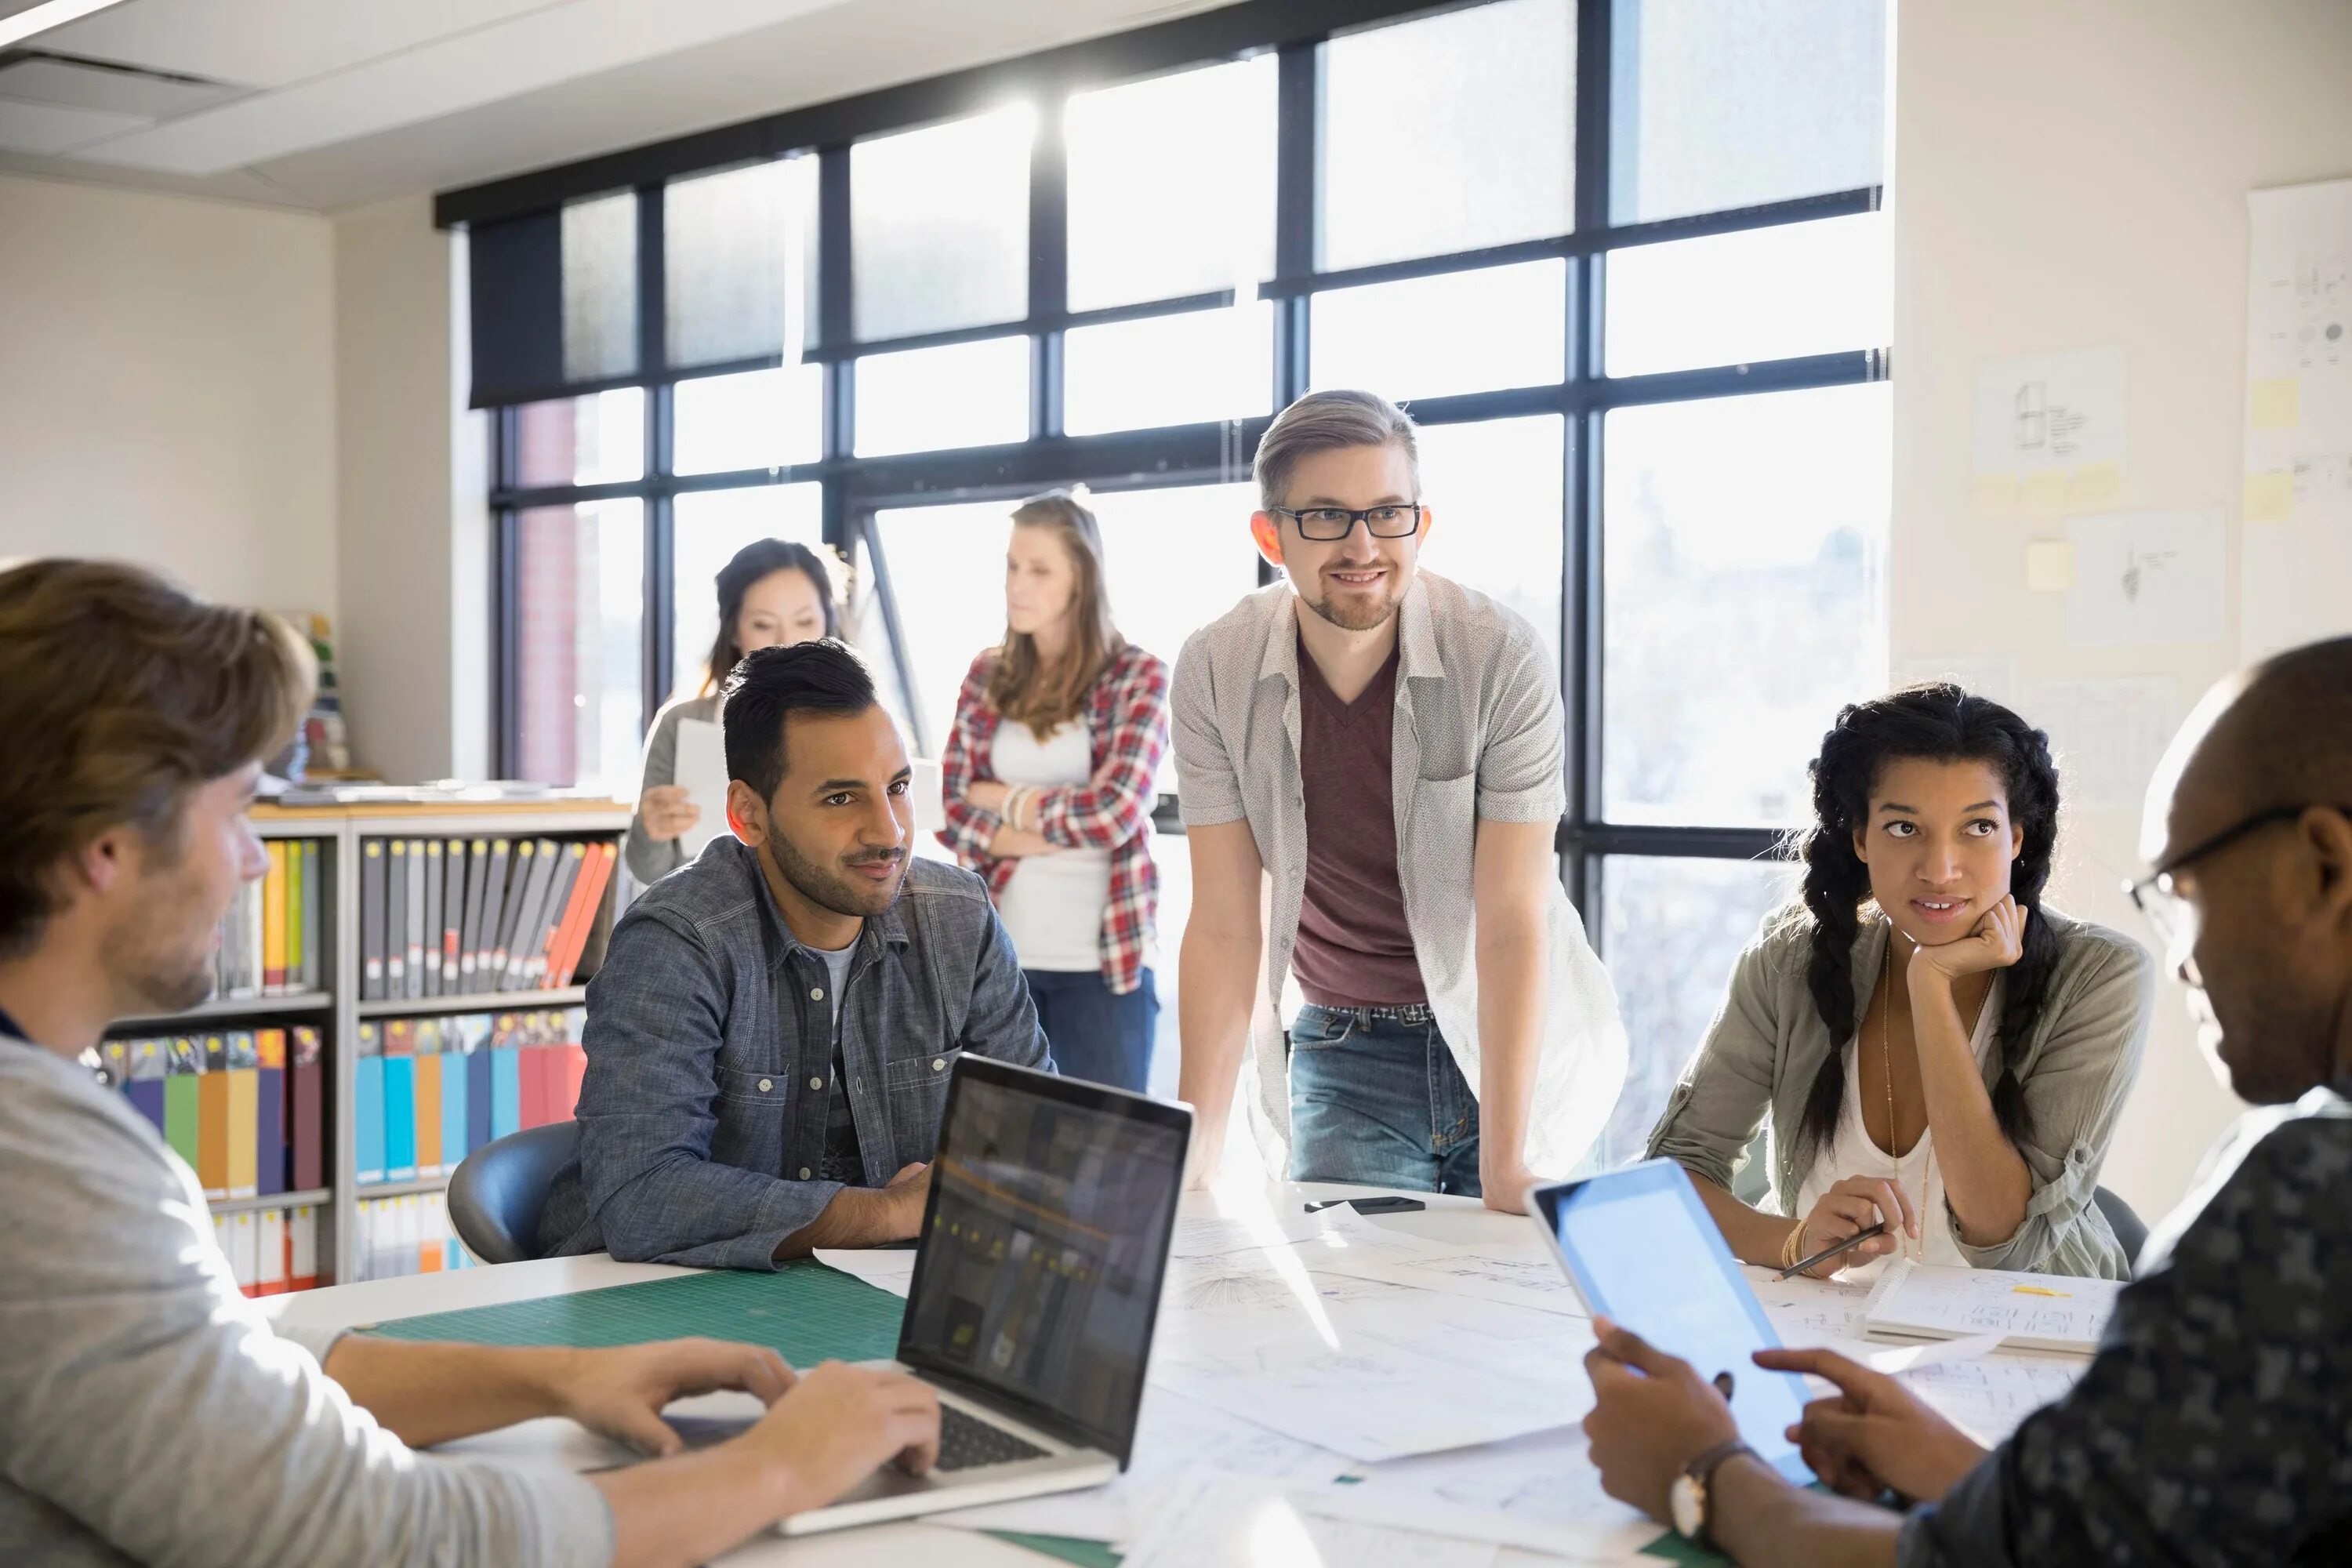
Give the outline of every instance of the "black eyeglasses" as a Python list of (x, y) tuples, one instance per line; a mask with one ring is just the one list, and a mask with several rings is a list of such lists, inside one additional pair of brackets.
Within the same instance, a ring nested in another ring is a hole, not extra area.
[(1346, 539), (1360, 520), (1373, 538), (1402, 538), (1414, 533), (1420, 525), (1423, 510), (1420, 504), (1393, 503), (1360, 510), (1329, 507), (1298, 509), (1267, 508), (1267, 514), (1294, 521), (1303, 538), (1318, 542), (1335, 542)]
[[(2126, 891), (2170, 950), (2187, 926), (2186, 900), (2174, 889), (2173, 878), (2178, 871), (2265, 827), (2294, 819), (2321, 803), (2305, 803), (2270, 808), (2249, 816), (2158, 865), (2144, 878), (2125, 883)], [(2352, 817), (2352, 805), (2336, 805), (2332, 808)]]

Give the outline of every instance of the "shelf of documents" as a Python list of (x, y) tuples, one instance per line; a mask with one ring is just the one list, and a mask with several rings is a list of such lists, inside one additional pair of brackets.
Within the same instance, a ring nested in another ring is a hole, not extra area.
[(378, 796), (338, 806), (257, 806), (252, 816), (268, 860), (267, 875), (244, 888), (222, 925), (212, 999), (178, 1016), (121, 1020), (84, 1060), (100, 1082), (121, 1092), (195, 1172), (240, 1287), (257, 1297), (320, 1284), (467, 1265), (448, 1226), (442, 1189), (469, 1151), (510, 1131), (570, 1119), (583, 1069), (584, 977), (597, 966), (626, 883), (616, 864), (630, 806), (569, 796), (511, 802), (426, 794), (413, 802)]

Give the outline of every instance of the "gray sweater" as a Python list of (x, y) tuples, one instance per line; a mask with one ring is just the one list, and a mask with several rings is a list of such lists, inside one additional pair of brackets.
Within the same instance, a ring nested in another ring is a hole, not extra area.
[(645, 791), (675, 784), (677, 725), (682, 718), (716, 722), (720, 700), (716, 694), (704, 697), (684, 698), (671, 702), (659, 712), (646, 738), (637, 810), (624, 840), (624, 857), (632, 876), (643, 886), (650, 886), (687, 863), (679, 839), (655, 842), (646, 837), (642, 804)]
[[(1954, 1238), (1972, 1267), (2127, 1279), (2130, 1263), (2095, 1200), (2097, 1175), (2139, 1065), (2151, 1015), (2156, 971), (2145, 949), (2116, 932), (2043, 907), (2040, 914), (2059, 939), (2060, 953), (2018, 1071), (2033, 1131), (2017, 1149), (2030, 1170), (2032, 1192), (2015, 1234), (1982, 1248)], [(1810, 1089), (1829, 1050), (1829, 1034), (1806, 983), (1811, 931), (1799, 910), (1777, 913), (1737, 963), (1724, 1005), (1650, 1138), (1648, 1157), (1667, 1157), (1727, 1188), (1732, 1188), (1748, 1146), (1768, 1121), (1773, 1130), (1771, 1186), (1779, 1212), (1790, 1215), (1815, 1154), (1794, 1137)], [(1856, 1022), (1866, 1014), (1881, 969), (1890, 928), (1882, 917), (1864, 923), (1852, 952)], [(1999, 1074), (2000, 1054), (1985, 1064), (1988, 1089)]]
[(192, 1171), (121, 1099), (97, 1086), (87, 1070), (24, 1041), (0, 1035), (0, 1564), (18, 1565), (150, 1563), (200, 1568), (298, 1563), (310, 1567), (606, 1564), (615, 1546), (610, 1510), (587, 1480), (564, 1471), (420, 1456), (381, 1427), (320, 1370), (335, 1334), (274, 1328), (234, 1284)]

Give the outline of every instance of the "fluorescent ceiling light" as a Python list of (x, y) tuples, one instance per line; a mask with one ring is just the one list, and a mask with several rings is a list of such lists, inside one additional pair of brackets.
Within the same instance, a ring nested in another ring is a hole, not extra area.
[(0, 18), (0, 47), (5, 47), (35, 35), (63, 26), (119, 4), (122, 0), (46, 0), (26, 10)]

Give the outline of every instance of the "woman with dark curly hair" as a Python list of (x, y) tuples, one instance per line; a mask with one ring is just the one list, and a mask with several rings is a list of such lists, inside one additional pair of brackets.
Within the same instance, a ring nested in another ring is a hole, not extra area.
[[(1883, 1221), (1887, 1228), (1813, 1272), (1866, 1271), (1897, 1252), (1929, 1263), (2127, 1279), (2130, 1262), (2094, 1201), (2097, 1173), (2142, 1055), (2155, 968), (2137, 943), (2043, 905), (2057, 836), (2060, 788), (2046, 736), (2001, 705), (1937, 683), (1844, 708), (1811, 766), (1815, 822), (1793, 844), (1805, 870), (1802, 903), (1775, 913), (1738, 963), (1726, 1003), (1650, 1140), (1649, 1152), (1685, 1166), (1736, 1254), (1750, 1263), (1784, 1268)], [(1773, 1213), (1748, 1206), (1731, 1193), (1749, 1145), (1769, 1118)]]

